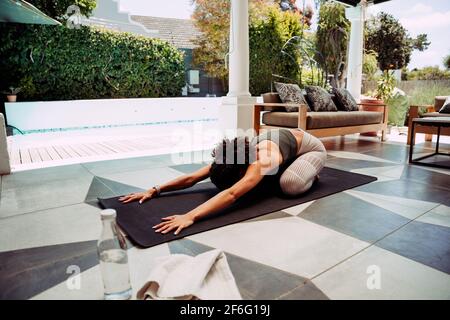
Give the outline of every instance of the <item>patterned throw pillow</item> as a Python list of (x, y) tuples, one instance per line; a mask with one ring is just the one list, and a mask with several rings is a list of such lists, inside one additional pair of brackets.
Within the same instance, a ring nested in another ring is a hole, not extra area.
[(357, 103), (350, 93), (349, 91), (344, 88), (333, 88), (333, 94), (334, 94), (336, 98), (335, 100), (336, 104), (335, 104), (338, 110), (347, 111), (358, 111), (359, 109)]
[(324, 89), (320, 87), (316, 86), (306, 86), (307, 97), (312, 106), (313, 111), (337, 111), (337, 108), (332, 99), (332, 96)]
[(439, 113), (450, 114), (450, 95), (445, 101), (443, 105), (439, 111)]
[[(297, 84), (289, 84), (277, 82), (274, 82), (275, 88), (279, 95), (282, 102), (285, 103), (304, 104), (308, 107), (308, 111), (310, 111), (309, 107), (306, 101), (300, 88)], [(298, 112), (298, 107), (286, 107), (286, 112)]]

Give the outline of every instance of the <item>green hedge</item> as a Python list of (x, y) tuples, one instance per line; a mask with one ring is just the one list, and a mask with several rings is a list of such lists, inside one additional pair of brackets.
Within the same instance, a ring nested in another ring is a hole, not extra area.
[(23, 89), (18, 98), (23, 101), (42, 100), (55, 100), (144, 97), (167, 97), (180, 95), (185, 82), (185, 70), (182, 53), (168, 43), (158, 40), (122, 33), (103, 31), (87, 27), (71, 29), (60, 26), (41, 26), (6, 24), (1, 23), (0, 28), (0, 89), (5, 89), (11, 86), (21, 86)]
[[(301, 22), (297, 15), (286, 12), (282, 12), (277, 8), (269, 7), (264, 15), (259, 18), (252, 21), (249, 27), (250, 59), (250, 91), (254, 97), (270, 91), (271, 87), (272, 73), (295, 80), (299, 72), (300, 67), (299, 62), (299, 52), (292, 46), (285, 48), (286, 54), (282, 53), (283, 44), (292, 37), (301, 33)], [(273, 78), (274, 81), (286, 82), (286, 80)]]

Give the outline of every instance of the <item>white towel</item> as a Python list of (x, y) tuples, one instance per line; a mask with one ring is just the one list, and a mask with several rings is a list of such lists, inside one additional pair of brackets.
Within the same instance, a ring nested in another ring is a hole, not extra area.
[(238, 300), (242, 299), (233, 276), (230, 269), (225, 255), (222, 251), (215, 249), (193, 257), (181, 254), (176, 254), (159, 258), (147, 281), (137, 294), (137, 299), (173, 299), (188, 300), (192, 299), (211, 300)]

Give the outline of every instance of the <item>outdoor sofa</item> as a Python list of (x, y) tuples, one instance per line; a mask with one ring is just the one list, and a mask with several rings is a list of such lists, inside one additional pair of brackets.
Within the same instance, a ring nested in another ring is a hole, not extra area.
[[(378, 111), (308, 111), (308, 106), (301, 104), (286, 104), (282, 102), (278, 93), (271, 92), (262, 95), (263, 103), (256, 104), (254, 107), (254, 128), (258, 134), (261, 129), (282, 128), (300, 128), (317, 137), (321, 137), (340, 136), (349, 134), (382, 131), (382, 141), (386, 139), (386, 135), (388, 112), (387, 106), (383, 105), (377, 106), (383, 110), (382, 112)], [(286, 112), (286, 106), (298, 106), (298, 112)]]

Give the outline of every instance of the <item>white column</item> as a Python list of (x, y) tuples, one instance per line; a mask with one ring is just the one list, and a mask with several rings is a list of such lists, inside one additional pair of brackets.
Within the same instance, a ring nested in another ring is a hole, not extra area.
[(223, 97), (219, 114), (222, 131), (232, 131), (238, 129), (247, 130), (251, 128), (253, 119), (252, 114), (253, 106), (257, 98), (252, 98), (249, 92), (249, 25), (248, 0), (231, 0), (230, 27), (229, 78), (229, 91), (226, 97)]
[(11, 172), (10, 162), (7, 145), (7, 139), (5, 121), (4, 117), (2, 113), (0, 113), (0, 175), (7, 174)]
[(351, 23), (351, 29), (348, 53), (347, 89), (357, 101), (360, 99), (362, 83), (362, 69), (363, 61), (364, 39), (364, 26), (367, 4), (366, 0), (362, 0), (356, 7), (347, 8), (345, 13), (347, 18)]
[(249, 89), (249, 30), (248, 21), (249, 17), (248, 10), (248, 0), (231, 0), (230, 25), (229, 63), (229, 93), (226, 95), (231, 97), (242, 96), (250, 96)]

